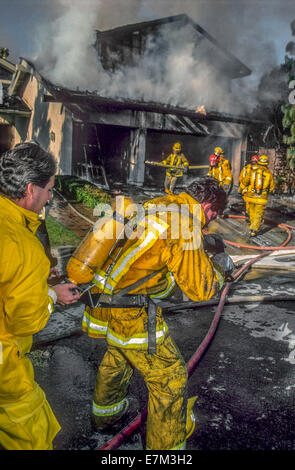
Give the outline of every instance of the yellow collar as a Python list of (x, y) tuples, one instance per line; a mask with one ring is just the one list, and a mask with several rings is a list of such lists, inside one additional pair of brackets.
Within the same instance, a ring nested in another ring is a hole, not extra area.
[(14, 203), (13, 201), (3, 196), (0, 196), (0, 212), (5, 215), (8, 219), (12, 219), (14, 223), (21, 224), (28, 228), (34, 235), (40, 223), (38, 219), (39, 215), (36, 213), (23, 208)]
[(199, 202), (187, 193), (183, 192), (177, 195), (171, 193), (171, 194), (161, 197), (150, 200), (145, 203), (144, 206), (146, 208), (151, 204), (166, 204), (166, 203), (170, 204), (176, 203), (177, 205), (182, 204), (188, 205), (189, 206), (189, 210), (193, 215), (193, 208), (197, 203), (200, 207), (201, 226), (202, 228), (204, 227), (206, 222), (205, 215), (203, 209), (203, 208)]

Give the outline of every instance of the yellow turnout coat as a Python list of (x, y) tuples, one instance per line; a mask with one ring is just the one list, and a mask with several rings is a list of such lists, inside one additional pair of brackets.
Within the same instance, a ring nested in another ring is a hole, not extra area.
[[(186, 427), (187, 413), (187, 370), (183, 359), (176, 345), (171, 337), (159, 306), (156, 315), (156, 332), (157, 352), (150, 355), (148, 351), (148, 318), (146, 306), (130, 308), (86, 308), (83, 320), (83, 329), (92, 337), (105, 337), (108, 343), (108, 349), (99, 367), (95, 387), (92, 411), (95, 422), (99, 427), (110, 423), (124, 412), (129, 383), (134, 369), (138, 370), (144, 379), (149, 393), (146, 433), (146, 448), (163, 450), (184, 449), (188, 432)], [(218, 292), (223, 283), (223, 278), (216, 270), (204, 250), (201, 230), (205, 223), (205, 219), (202, 206), (185, 192), (152, 200), (145, 204), (145, 209), (151, 211), (139, 226), (139, 236), (134, 239), (128, 239), (123, 251), (119, 253), (109, 275), (105, 275), (107, 266), (97, 274), (95, 291), (107, 293), (115, 293), (156, 271), (161, 270), (157, 275), (144, 282), (132, 290), (131, 294), (146, 294), (153, 299), (162, 299), (168, 296), (177, 284), (190, 299), (197, 301), (208, 299)], [(187, 227), (179, 226), (179, 210), (187, 211), (183, 216), (184, 221), (188, 222)], [(189, 217), (189, 213), (194, 215), (194, 219)], [(172, 212), (166, 211), (167, 206)]]
[[(188, 245), (182, 229), (177, 230), (177, 222), (171, 225), (172, 218), (178, 217), (176, 213), (163, 211), (157, 217), (150, 215), (149, 222), (143, 226), (144, 236), (134, 240), (128, 240), (110, 275), (106, 277), (106, 268), (99, 271), (95, 278), (96, 286), (92, 292), (115, 293), (154, 272), (163, 269), (161, 272), (129, 293), (136, 294), (146, 294), (155, 299), (162, 299), (168, 296), (176, 285), (192, 300), (197, 301), (207, 300), (217, 293), (223, 282), (221, 275), (216, 270), (204, 250), (201, 230), (205, 223), (205, 217), (201, 205), (185, 192), (178, 195), (169, 195), (149, 201), (146, 206), (158, 205), (181, 207), (186, 207), (191, 214), (196, 213), (194, 207), (198, 210), (195, 232), (195, 242), (198, 246)], [(148, 345), (147, 324), (147, 314), (144, 307), (140, 313), (138, 308), (94, 308), (86, 307), (83, 319), (83, 329), (90, 337), (106, 337), (108, 343), (114, 346), (131, 349), (147, 349)], [(168, 330), (167, 326), (161, 314), (161, 309), (158, 308), (157, 323), (157, 341), (162, 343)], [(192, 231), (191, 219), (189, 230)]]
[(175, 177), (179, 177), (183, 176), (183, 168), (189, 166), (189, 163), (187, 159), (184, 155), (183, 153), (179, 154), (176, 154), (172, 153), (162, 162), (163, 164), (168, 165), (174, 166), (178, 168), (175, 168), (167, 169), (166, 174), (168, 176)]
[(232, 183), (233, 179), (230, 162), (226, 159), (224, 157), (220, 157), (220, 159), (218, 163), (215, 167), (210, 167), (209, 170), (208, 175), (213, 177), (217, 180), (219, 181), (220, 186), (229, 185)]
[(44, 328), (52, 311), (56, 295), (47, 285), (50, 266), (49, 260), (45, 255), (43, 247), (35, 235), (36, 230), (39, 224), (38, 215), (18, 206), (8, 199), (0, 196), (0, 315), (0, 446), (9, 449), (27, 450), (32, 449), (52, 449), (52, 441), (60, 427), (47, 401), (44, 393), (35, 381), (33, 367), (26, 355), (30, 350), (32, 345), (32, 335)]
[(264, 210), (267, 203), (269, 195), (275, 189), (275, 182), (272, 173), (265, 167), (261, 165), (253, 165), (250, 171), (246, 172), (244, 178), (241, 178), (240, 185), (243, 191), (243, 195), (246, 205), (246, 209), (249, 215), (250, 221), (250, 230), (257, 232), (261, 224)]

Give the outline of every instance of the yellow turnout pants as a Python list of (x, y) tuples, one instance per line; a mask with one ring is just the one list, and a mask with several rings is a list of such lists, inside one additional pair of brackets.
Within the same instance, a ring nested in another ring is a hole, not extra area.
[(53, 446), (52, 441), (61, 428), (53, 413), (42, 389), (36, 384), (34, 390), (21, 400), (14, 403), (4, 405), (0, 403), (0, 446), (7, 450), (52, 450)]
[(148, 449), (168, 450), (185, 448), (186, 435), (187, 381), (187, 370), (183, 359), (172, 338), (168, 335), (162, 344), (157, 346), (157, 353), (150, 355), (146, 350), (132, 349), (121, 349), (110, 345), (99, 367), (95, 386), (93, 408), (94, 419), (98, 425), (113, 421), (114, 416), (122, 411), (130, 380), (135, 367), (142, 374), (149, 392), (147, 424), (146, 433), (146, 445)]
[(257, 204), (250, 202), (248, 202), (248, 213), (250, 221), (250, 230), (252, 230), (256, 232), (258, 231), (262, 220), (265, 207), (265, 204)]
[(168, 175), (166, 174), (164, 185), (166, 191), (167, 190), (173, 193), (177, 182), (177, 180), (179, 177)]
[(245, 212), (246, 216), (250, 217), (249, 216), (249, 203), (245, 197), (243, 197), (245, 204)]

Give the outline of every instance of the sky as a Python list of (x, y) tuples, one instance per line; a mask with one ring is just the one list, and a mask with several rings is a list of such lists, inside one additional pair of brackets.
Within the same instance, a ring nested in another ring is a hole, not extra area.
[[(295, 40), (289, 24), (295, 19), (295, 0), (49, 0), (0, 0), (1, 7), (0, 26), (0, 47), (8, 47), (10, 51), (9, 60), (17, 63), (20, 56), (33, 60), (42, 72), (62, 85), (72, 87), (71, 79), (77, 71), (86, 70), (82, 88), (93, 89), (97, 88), (91, 70), (96, 59), (89, 48), (95, 37), (94, 33), (96, 29), (105, 30), (128, 24), (185, 13), (201, 26), (229, 51), (253, 71), (245, 83), (246, 87), (256, 87), (263, 73), (282, 63), (285, 55), (285, 48), (288, 42)], [(135, 76), (128, 71), (125, 78), (136, 80)], [(189, 70), (183, 61), (185, 71)]]

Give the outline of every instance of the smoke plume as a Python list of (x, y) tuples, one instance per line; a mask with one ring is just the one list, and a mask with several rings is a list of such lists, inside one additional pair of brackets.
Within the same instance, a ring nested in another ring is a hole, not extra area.
[(69, 88), (95, 89), (97, 86), (99, 66), (97, 54), (93, 46), (96, 36), (96, 25), (100, 4), (100, 0), (83, 0), (83, 2), (76, 0), (55, 0), (51, 7), (56, 9), (58, 17), (49, 24), (41, 24), (37, 32), (36, 51), (33, 61), (38, 69), (45, 77), (62, 86)]
[[(50, 7), (54, 13), (54, 19), (49, 23), (42, 23), (36, 36), (38, 47), (36, 47), (33, 61), (40, 72), (54, 83), (68, 88), (95, 91), (104, 96), (158, 102), (192, 108), (201, 105), (221, 111), (233, 111), (241, 113), (253, 109), (257, 101), (261, 77), (280, 63), (276, 38), (276, 32), (286, 30), (289, 0), (285, 0), (278, 5), (274, 0), (235, 0), (208, 0), (204, 1), (188, 0), (177, 1), (165, 0), (82, 0), (53, 0)], [(95, 29), (103, 30), (126, 24), (155, 19), (185, 13), (206, 30), (224, 47), (252, 70), (252, 76), (232, 81), (232, 90), (225, 94), (220, 82), (220, 77), (216, 76), (217, 65), (210, 57), (200, 54), (196, 57), (193, 52), (194, 39), (188, 29), (175, 30), (167, 28), (156, 40), (148, 43), (145, 51), (135, 67), (122, 67), (112, 74), (103, 69), (93, 45), (96, 39)], [(164, 40), (168, 46), (168, 52), (164, 55), (159, 55), (160, 43)], [(286, 40), (289, 35), (285, 32)]]

